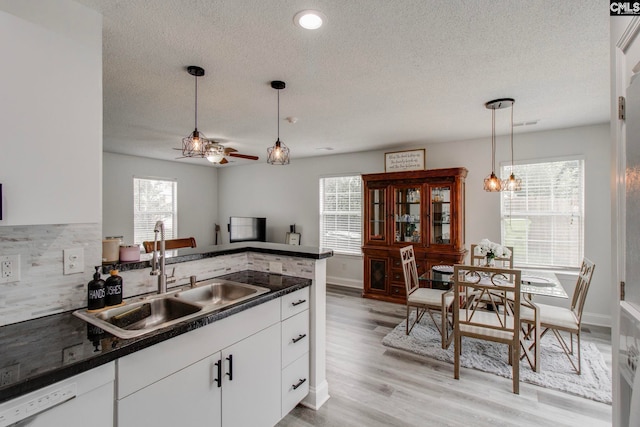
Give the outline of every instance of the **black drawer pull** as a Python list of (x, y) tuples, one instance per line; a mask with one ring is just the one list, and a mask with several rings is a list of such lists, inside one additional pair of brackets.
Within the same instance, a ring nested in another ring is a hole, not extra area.
[(293, 343), (296, 343), (305, 337), (306, 337), (306, 334), (301, 334), (296, 338), (294, 338), (292, 339)]
[(301, 386), (305, 381), (306, 383), (306, 378), (304, 379), (300, 379), (298, 383), (294, 385), (292, 385), (293, 390), (295, 390)]
[(306, 298), (305, 300), (299, 300), (296, 302), (292, 302), (292, 305), (295, 306), (302, 304), (306, 302)]

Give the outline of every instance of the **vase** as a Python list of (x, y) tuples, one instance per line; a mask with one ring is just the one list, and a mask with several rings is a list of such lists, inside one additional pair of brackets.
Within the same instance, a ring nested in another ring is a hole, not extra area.
[(485, 266), (488, 267), (495, 267), (495, 256), (489, 255), (487, 255), (486, 258), (486, 262)]

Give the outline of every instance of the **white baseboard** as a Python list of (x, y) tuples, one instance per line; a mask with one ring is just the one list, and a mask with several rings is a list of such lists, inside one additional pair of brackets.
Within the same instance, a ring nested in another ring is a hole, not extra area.
[(317, 410), (329, 399), (328, 386), (327, 380), (322, 383), (314, 388), (315, 387), (309, 387), (309, 393), (300, 403), (304, 406), (312, 409)]
[(331, 276), (327, 276), (326, 281), (327, 283), (347, 287), (352, 288), (363, 289), (363, 284), (361, 280), (348, 279), (346, 278)]
[(610, 328), (612, 324), (612, 320), (610, 315), (607, 315), (592, 313), (583, 312), (582, 321), (582, 325), (590, 325), (601, 326)]

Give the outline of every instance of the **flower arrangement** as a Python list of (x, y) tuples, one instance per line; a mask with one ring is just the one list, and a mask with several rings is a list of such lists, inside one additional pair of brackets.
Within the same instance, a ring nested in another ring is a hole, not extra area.
[(485, 256), (487, 261), (487, 265), (492, 265), (495, 258), (507, 258), (511, 256), (511, 252), (508, 248), (497, 243), (493, 242), (485, 238), (481, 240), (475, 248), (475, 255)]

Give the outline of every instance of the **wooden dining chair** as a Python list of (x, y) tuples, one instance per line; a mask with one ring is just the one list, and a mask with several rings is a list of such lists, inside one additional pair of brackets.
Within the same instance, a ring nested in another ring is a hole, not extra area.
[[(400, 249), (400, 253), (406, 289), (406, 335), (410, 333), (414, 325), (420, 321), (426, 312), (428, 314), (440, 333), (442, 348), (448, 348), (452, 340), (453, 335), (452, 332), (453, 325), (450, 310), (453, 300), (453, 292), (446, 290), (419, 287), (419, 279), (413, 246), (411, 245)], [(415, 319), (411, 325), (409, 325), (410, 321), (411, 308), (416, 308), (416, 314)], [(440, 319), (434, 318), (434, 313), (440, 313)]]
[[(462, 337), (485, 340), (508, 345), (508, 355), (506, 363), (512, 364), (513, 393), (519, 394), (520, 332), (520, 290), (521, 274), (520, 270), (463, 265), (454, 265), (454, 297), (453, 306), (454, 328), (454, 378), (459, 379), (462, 348)], [(491, 307), (502, 307), (502, 309), (487, 309), (487, 300), (492, 302)]]
[[(549, 330), (554, 334), (567, 358), (579, 376), (581, 372), (580, 338), (582, 314), (588, 291), (595, 267), (595, 263), (584, 257), (574, 291), (570, 307), (561, 307), (544, 304), (535, 304), (539, 310), (539, 324), (541, 329), (540, 340)], [(522, 322), (530, 324), (535, 321), (535, 314), (529, 309), (523, 309), (522, 314)], [(577, 346), (577, 354), (574, 355), (574, 335), (576, 336)], [(569, 334), (568, 340), (562, 335), (562, 331)]]
[[(181, 238), (175, 239), (165, 240), (165, 250), (168, 250), (182, 248), (196, 248), (196, 241), (194, 237), (190, 237), (188, 238)], [(144, 241), (143, 244), (146, 253), (150, 253), (153, 252), (154, 246), (154, 241)]]

